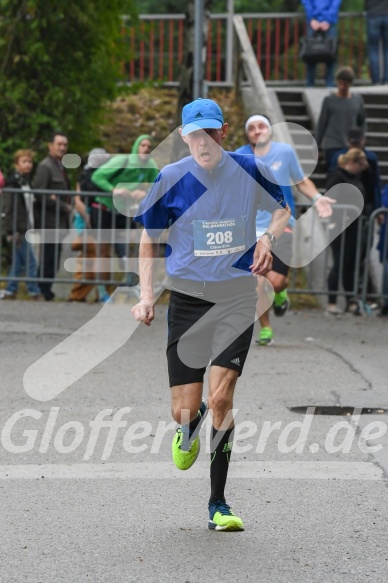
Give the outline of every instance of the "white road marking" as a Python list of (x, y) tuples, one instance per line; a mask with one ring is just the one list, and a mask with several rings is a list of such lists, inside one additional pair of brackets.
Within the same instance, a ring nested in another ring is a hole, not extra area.
[[(208, 478), (209, 466), (205, 463), (196, 464), (190, 471), (180, 471), (173, 466), (172, 462), (138, 463), (116, 463), (96, 464), (82, 463), (70, 465), (52, 464), (46, 464), (4, 465), (0, 466), (0, 480), (14, 480), (59, 479), (116, 479), (133, 480), (146, 479), (150, 480), (159, 479), (201, 479)], [(305, 462), (278, 461), (268, 461), (264, 462), (231, 462), (229, 474), (230, 479), (262, 479), (331, 480), (384, 480), (386, 477), (382, 469), (370, 462), (317, 461)]]

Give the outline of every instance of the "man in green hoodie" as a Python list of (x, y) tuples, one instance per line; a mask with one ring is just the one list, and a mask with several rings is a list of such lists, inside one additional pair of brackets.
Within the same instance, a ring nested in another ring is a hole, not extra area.
[[(138, 224), (133, 221), (130, 217), (134, 215), (139, 203), (145, 196), (149, 187), (155, 180), (159, 171), (154, 160), (149, 155), (152, 149), (152, 136), (144, 134), (136, 139), (130, 154), (119, 154), (114, 156), (92, 174), (91, 181), (104, 193), (96, 197), (91, 209), (91, 222), (93, 229), (119, 229), (138, 228)], [(115, 240), (115, 250), (119, 258), (122, 267), (126, 272), (127, 245)], [(100, 245), (99, 256), (104, 258), (109, 257), (109, 246), (104, 243)], [(127, 285), (132, 285), (136, 282), (127, 280)]]

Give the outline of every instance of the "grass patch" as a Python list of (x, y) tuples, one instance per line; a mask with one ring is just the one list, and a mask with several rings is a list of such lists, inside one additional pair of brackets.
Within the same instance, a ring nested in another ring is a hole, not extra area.
[[(296, 310), (307, 309), (320, 309), (321, 305), (317, 296), (307, 292), (305, 293), (289, 293), (291, 304), (292, 309)], [(289, 280), (294, 282), (294, 289), (307, 289), (308, 283), (306, 274), (303, 268), (297, 269), (290, 269)]]
[[(118, 152), (127, 153), (131, 151), (133, 144), (139, 135), (146, 133), (153, 137), (155, 145), (159, 144), (171, 134), (181, 123), (177, 118), (178, 94), (175, 88), (142, 87), (134, 94), (130, 93), (121, 95), (114, 101), (107, 105), (104, 124), (100, 129), (100, 139), (103, 146), (110, 152), (114, 153)], [(246, 116), (241, 100), (236, 97), (234, 90), (213, 89), (209, 91), (209, 98), (213, 99), (219, 104), (223, 111), (225, 120), (229, 125), (229, 133), (223, 143), (223, 147), (227, 150), (232, 151), (246, 142), (244, 128)]]

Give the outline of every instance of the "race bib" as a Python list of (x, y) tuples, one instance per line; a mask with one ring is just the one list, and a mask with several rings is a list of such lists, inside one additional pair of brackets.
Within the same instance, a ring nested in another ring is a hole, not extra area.
[(225, 255), (246, 250), (245, 237), (245, 222), (243, 217), (233, 219), (224, 219), (215, 221), (197, 220), (193, 220), (194, 248), (194, 256), (210, 256)]

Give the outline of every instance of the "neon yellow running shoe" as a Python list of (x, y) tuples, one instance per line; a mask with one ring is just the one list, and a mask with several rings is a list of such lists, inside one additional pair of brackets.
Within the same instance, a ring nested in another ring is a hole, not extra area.
[(207, 413), (207, 404), (204, 399), (198, 412), (201, 416), (201, 420), (198, 425), (192, 437), (190, 436), (189, 427), (188, 425), (183, 425), (177, 429), (172, 442), (172, 454), (173, 460), (177, 468), (181, 470), (187, 470), (193, 465), (199, 455), (200, 447), (199, 429)]
[(273, 340), (273, 333), (271, 328), (269, 327), (262, 327), (260, 331), (258, 339), (255, 342), (261, 346), (268, 346), (272, 344)]
[(287, 289), (286, 289), (278, 293), (275, 293), (273, 307), (275, 315), (279, 317), (283, 316), (289, 308), (290, 306), (290, 301), (288, 296)]
[(209, 517), (208, 528), (213, 530), (222, 531), (244, 531), (244, 525), (241, 519), (233, 514), (229, 505), (225, 502), (218, 500), (217, 502), (209, 503)]

